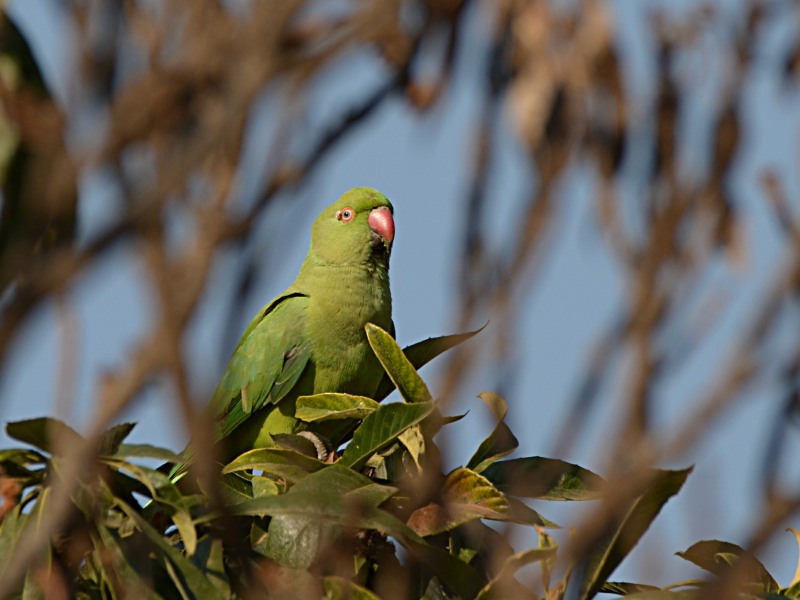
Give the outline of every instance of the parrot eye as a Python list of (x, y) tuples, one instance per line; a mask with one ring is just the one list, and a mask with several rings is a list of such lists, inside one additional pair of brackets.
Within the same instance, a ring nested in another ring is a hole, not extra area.
[(352, 208), (348, 207), (343, 209), (336, 212), (336, 218), (343, 222), (348, 222), (352, 221), (355, 215), (355, 211)]

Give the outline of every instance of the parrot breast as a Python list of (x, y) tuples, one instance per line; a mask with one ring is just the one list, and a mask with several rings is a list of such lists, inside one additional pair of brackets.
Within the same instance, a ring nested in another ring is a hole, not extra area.
[(367, 340), (365, 329), (366, 323), (372, 323), (386, 330), (391, 329), (391, 299), (389, 285), (388, 269), (380, 264), (373, 263), (365, 265), (338, 267), (325, 266), (326, 270), (334, 271), (325, 278), (324, 289), (311, 291), (307, 319), (307, 333), (311, 348), (311, 360), (314, 364), (314, 392), (336, 392), (372, 396), (381, 380), (383, 371)]

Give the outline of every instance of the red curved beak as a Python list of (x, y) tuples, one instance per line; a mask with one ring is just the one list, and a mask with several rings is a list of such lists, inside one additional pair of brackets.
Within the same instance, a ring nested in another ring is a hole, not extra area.
[(368, 218), (368, 224), (372, 231), (381, 237), (388, 246), (392, 244), (395, 233), (395, 225), (391, 211), (386, 207), (380, 207), (372, 210)]

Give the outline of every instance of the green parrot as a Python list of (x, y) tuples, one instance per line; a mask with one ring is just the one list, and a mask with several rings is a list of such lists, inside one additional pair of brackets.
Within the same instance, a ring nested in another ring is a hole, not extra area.
[(389, 278), (389, 259), (395, 231), (392, 205), (384, 195), (372, 188), (360, 187), (349, 190), (319, 215), (313, 224), (310, 247), (294, 283), (257, 313), (241, 337), (211, 398), (209, 408), (217, 424), (216, 441), (222, 440), (227, 459), (251, 448), (274, 446), (272, 435), (297, 432), (299, 424), (294, 415), (298, 396), (327, 392), (337, 392), (369, 396), (375, 395), (384, 371), (366, 339), (365, 324), (372, 323), (393, 332)]

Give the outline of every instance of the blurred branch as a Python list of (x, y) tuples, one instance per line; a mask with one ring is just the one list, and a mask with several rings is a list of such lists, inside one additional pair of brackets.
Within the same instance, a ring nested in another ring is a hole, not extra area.
[[(307, 9), (305, 2), (253, 3), (246, 19), (212, 2), (170, 2), (160, 13), (136, 2), (113, 3), (109, 6), (83, 5), (76, 6), (77, 41), (82, 53), (82, 95), (95, 94), (91, 101), (106, 107), (109, 117), (100, 147), (81, 156), (80, 169), (106, 164), (112, 165), (122, 190), (125, 213), (118, 221), (82, 248), (61, 247), (27, 265), (25, 286), (19, 286), (4, 307), (0, 335), (0, 360), (18, 331), (41, 302), (74, 284), (76, 277), (123, 240), (144, 256), (159, 299), (160, 318), (149, 332), (145, 332), (123, 368), (105, 375), (99, 386), (95, 414), (84, 443), (65, 451), (63, 477), (54, 484), (52, 509), (25, 540), (3, 573), (9, 588), (21, 580), (30, 564), (69, 517), (69, 499), (82, 468), (93, 460), (100, 434), (158, 374), (169, 374), (177, 389), (176, 399), (196, 441), (209, 438), (201, 433), (210, 425), (194, 416), (181, 347), (186, 327), (205, 288), (212, 260), (225, 242), (245, 239), (270, 200), (283, 190), (302, 183), (347, 134), (351, 132), (390, 97), (411, 89), (411, 70), (421, 36), (434, 29), (427, 22), (451, 23), (453, 40), (461, 6), (432, 8), (416, 33), (407, 31), (398, 21), (402, 3), (364, 4), (342, 18)], [(376, 48), (390, 67), (385, 83), (347, 114), (323, 129), (316, 143), (300, 158), (290, 156), (287, 148), (262, 196), (242, 219), (227, 211), (242, 150), (241, 143), (250, 108), (265, 88), (284, 79), (294, 80), (302, 94), (314, 77), (361, 44)], [(166, 212), (177, 196), (198, 224), (197, 230), (176, 249), (167, 246), (165, 226)], [(130, 160), (133, 154), (144, 151), (154, 157), (153, 168), (144, 172)], [(206, 458), (195, 466), (207, 475), (212, 464), (210, 452), (200, 452)], [(207, 183), (205, 198), (189, 185), (200, 176)], [(137, 53), (143, 67), (131, 67), (126, 52)], [(95, 32), (117, 30), (118, 37), (94, 38)], [(63, 144), (57, 150), (63, 158), (69, 156)], [(6, 208), (14, 193), (6, 191)], [(446, 69), (452, 66), (451, 48)], [(63, 141), (63, 130), (54, 132)]]
[(24, 37), (15, 24), (4, 14), (0, 14), (0, 57), (4, 67), (0, 76), (0, 183), (3, 195), (2, 212), (0, 216), (0, 291), (14, 284), (23, 291), (28, 283), (27, 267), (33, 261), (47, 261), (52, 254), (71, 246), (74, 235), (77, 205), (77, 167), (65, 147), (65, 116), (48, 91), (35, 58)]
[[(753, 383), (778, 372), (777, 414), (765, 460), (766, 508), (751, 537), (751, 547), (759, 547), (799, 503), (774, 485), (784, 437), (797, 407), (797, 346), (777, 357), (768, 351), (783, 313), (795, 309), (800, 280), (800, 223), (784, 172), (768, 166), (754, 198), (731, 183), (738, 159), (749, 149), (745, 87), (752, 76), (769, 20), (793, 14), (789, 3), (744, 2), (733, 19), (708, 4), (669, 16), (651, 13), (645, 23), (648, 57), (654, 77), (642, 107), (631, 92), (632, 69), (619, 30), (619, 16), (610, 2), (588, 0), (568, 6), (546, 0), (504, 0), (489, 5), (453, 0), (397, 0), (347, 3), (336, 7), (309, 2), (253, 2), (236, 11), (217, 1), (175, 0), (157, 8), (134, 1), (72, 2), (64, 7), (74, 25), (80, 72), (72, 73), (68, 107), (60, 107), (50, 95), (25, 36), (4, 16), (0, 28), (0, 53), (16, 68), (0, 72), (0, 133), (3, 203), (0, 225), (0, 288), (7, 290), (0, 314), (0, 366), (7, 365), (10, 345), (42, 304), (77, 288), (81, 276), (121, 244), (142, 259), (157, 299), (157, 317), (118, 370), (106, 374), (97, 385), (95, 410), (85, 444), (66, 449), (62, 477), (54, 483), (54, 502), (7, 566), (5, 580), (14, 584), (69, 519), (69, 498), (81, 469), (92, 463), (102, 431), (150, 384), (163, 376), (174, 386), (174, 399), (195, 440), (204, 440), (209, 426), (193, 407), (183, 345), (216, 257), (224, 246), (247, 244), (270, 202), (304, 184), (349, 135), (363, 127), (392, 99), (420, 112), (448, 101), (445, 93), (463, 59), (466, 19), (485, 19), (490, 33), (467, 42), (483, 55), (481, 104), (472, 126), (471, 169), (467, 169), (457, 319), (463, 328), (487, 316), (493, 320), (492, 357), (505, 388), (525, 365), (519, 349), (521, 318), (560, 233), (567, 180), (590, 184), (596, 229), (611, 251), (622, 277), (620, 308), (591, 351), (556, 447), (568, 453), (589, 430), (591, 410), (608, 399), (607, 381), (621, 381), (623, 401), (615, 419), (620, 425), (607, 449), (612, 481), (626, 483), (588, 522), (586, 538), (571, 551), (580, 559), (618, 511), (646, 486), (652, 464), (682, 458)], [(730, 354), (720, 356), (690, 411), (668, 437), (653, 431), (654, 402), (665, 384), (720, 327), (733, 294), (705, 293), (710, 272), (746, 264), (750, 207), (769, 205), (788, 252), (761, 293)], [(348, 62), (355, 53), (367, 54), (381, 66), (381, 80), (369, 91), (354, 90), (349, 107), (321, 125), (308, 125), (317, 80)], [(243, 213), (232, 210), (247, 130), (265, 92), (283, 92), (271, 118), (278, 122), (262, 163), (266, 182)], [(120, 219), (78, 247), (74, 241), (79, 201), (77, 181), (95, 169), (109, 169), (118, 187)], [(513, 202), (514, 221), (496, 241), (491, 229), (500, 150), (513, 143), (527, 161), (523, 175), (530, 184)], [(704, 38), (718, 27), (724, 73), (698, 124), (690, 120), (698, 83), (685, 77), (685, 67), (703, 53)], [(453, 356), (442, 396), (453, 398), (478, 358), (467, 350)], [(783, 82), (797, 77), (799, 46), (794, 39), (770, 68)], [(176, 242), (167, 225), (176, 209), (194, 226)], [(212, 472), (211, 447), (202, 448), (196, 468), (202, 480)], [(68, 345), (76, 343), (64, 334), (61, 388), (69, 384)], [(707, 148), (702, 161), (687, 149)], [(437, 66), (423, 74), (422, 57)]]

